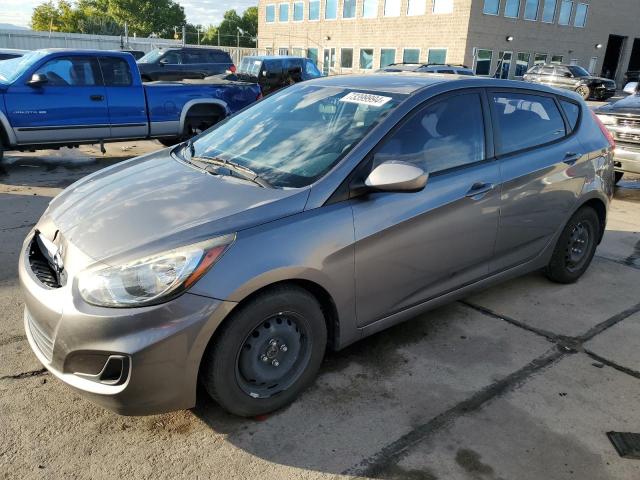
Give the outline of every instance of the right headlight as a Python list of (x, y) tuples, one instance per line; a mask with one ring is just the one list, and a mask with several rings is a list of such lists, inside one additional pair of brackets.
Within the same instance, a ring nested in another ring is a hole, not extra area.
[(155, 254), (119, 265), (102, 265), (90, 268), (80, 273), (78, 279), (78, 288), (83, 299), (91, 304), (108, 307), (134, 307), (160, 303), (169, 299), (191, 286), (198, 280), (214, 265), (235, 239), (235, 234), (229, 234), (205, 241)]

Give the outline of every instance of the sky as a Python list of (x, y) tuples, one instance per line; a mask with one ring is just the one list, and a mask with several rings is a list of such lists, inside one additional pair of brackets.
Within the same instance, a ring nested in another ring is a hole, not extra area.
[[(231, 9), (235, 9), (241, 14), (246, 8), (257, 4), (257, 0), (177, 0), (184, 7), (188, 22), (192, 24), (199, 24), (206, 25), (219, 23), (221, 20), (225, 11)], [(0, 23), (6, 23), (25, 27), (29, 26), (32, 11), (34, 7), (44, 2), (44, 0), (0, 0), (2, 7), (0, 10)]]

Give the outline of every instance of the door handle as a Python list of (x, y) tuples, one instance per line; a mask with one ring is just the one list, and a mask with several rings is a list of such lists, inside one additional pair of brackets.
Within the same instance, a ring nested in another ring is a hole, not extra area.
[(91, 95), (90, 98), (93, 101), (102, 101), (104, 100), (104, 96), (102, 95)]
[(474, 197), (482, 195), (494, 189), (496, 184), (480, 182), (475, 182), (468, 191), (465, 196), (468, 197)]
[(582, 155), (581, 153), (567, 152), (564, 158), (563, 163), (564, 163), (570, 166), (574, 165)]

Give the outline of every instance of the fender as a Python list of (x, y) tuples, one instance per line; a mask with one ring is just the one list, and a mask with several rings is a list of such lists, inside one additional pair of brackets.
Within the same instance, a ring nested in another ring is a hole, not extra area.
[(225, 117), (229, 115), (231, 111), (227, 103), (222, 100), (218, 99), (194, 99), (187, 102), (182, 108), (180, 120), (180, 132), (184, 131), (186, 116), (190, 108), (197, 105), (206, 104), (217, 105), (223, 108), (225, 113)]
[(4, 112), (0, 111), (0, 123), (2, 127), (8, 138), (9, 144), (4, 147), (16, 145), (17, 141), (14, 132)]

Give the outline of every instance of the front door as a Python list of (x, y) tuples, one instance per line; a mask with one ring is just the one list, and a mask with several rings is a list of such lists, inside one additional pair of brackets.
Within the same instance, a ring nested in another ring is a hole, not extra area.
[(32, 86), (25, 83), (12, 85), (5, 96), (5, 101), (10, 122), (13, 126), (19, 144), (36, 144), (107, 139), (110, 134), (106, 92), (103, 86), (97, 58), (90, 56), (60, 56), (49, 60), (32, 72), (46, 77), (46, 83)]
[[(500, 222), (494, 258), (491, 267), (492, 272), (502, 271), (530, 260), (542, 252), (549, 244), (574, 206), (585, 181), (584, 174), (589, 171), (582, 163), (586, 157), (577, 136), (567, 136), (573, 126), (566, 122), (553, 95), (540, 93), (534, 95), (506, 90), (490, 92), (489, 98), (493, 108), (494, 119), (493, 123), (497, 138), (496, 152), (499, 156), (502, 177)], [(569, 102), (574, 110), (578, 103)]]
[(389, 160), (405, 161), (418, 165), (430, 174), (427, 184), (422, 191), (410, 193), (377, 192), (352, 200), (354, 218), (356, 295), (358, 325), (363, 326), (473, 282), (487, 275), (495, 241), (499, 214), (499, 169), (485, 140), (485, 128), (488, 113), (480, 91), (467, 91), (439, 97), (417, 110), (372, 153), (364, 175), (381, 162)]

